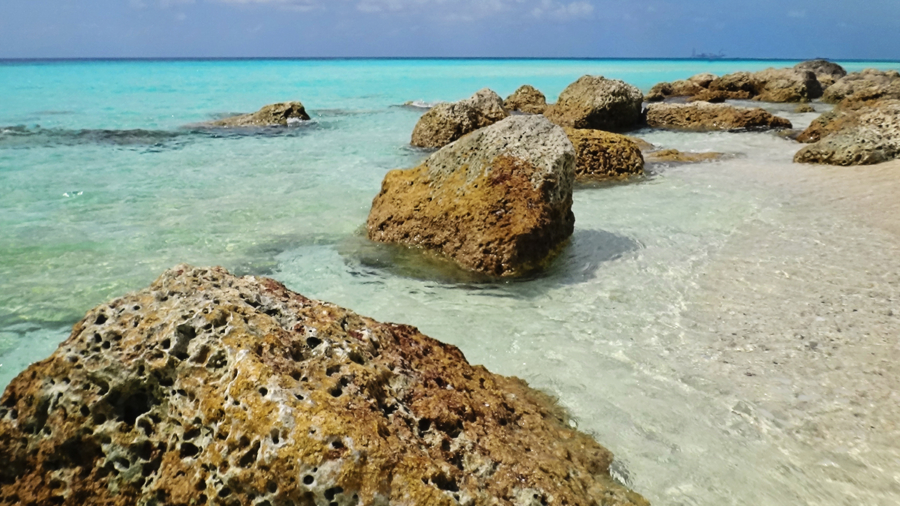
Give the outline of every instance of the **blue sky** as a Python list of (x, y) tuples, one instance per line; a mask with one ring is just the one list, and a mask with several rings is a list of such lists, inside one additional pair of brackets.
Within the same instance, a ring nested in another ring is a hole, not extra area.
[(695, 47), (698, 52), (724, 52), (731, 57), (773, 58), (900, 59), (900, 0), (759, 0), (755, 1), (639, 0), (629, 2), (601, 0), (1, 0), (0, 5), (0, 58), (79, 57), (328, 57), (352, 56), (529, 57), (686, 57)]

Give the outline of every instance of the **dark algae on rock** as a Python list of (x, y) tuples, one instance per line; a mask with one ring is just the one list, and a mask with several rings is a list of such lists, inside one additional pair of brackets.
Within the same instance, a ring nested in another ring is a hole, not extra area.
[(0, 502), (3, 506), (90, 505), (346, 506), (351, 505), (648, 505), (642, 497), (615, 483), (608, 474), (612, 455), (588, 436), (571, 429), (558, 407), (520, 380), (492, 374), (482, 367), (469, 365), (458, 348), (438, 342), (408, 326), (380, 323), (337, 306), (305, 298), (271, 279), (233, 276), (223, 269), (180, 265), (166, 272), (148, 288), (92, 309), (51, 357), (32, 365), (11, 383), (0, 400)]

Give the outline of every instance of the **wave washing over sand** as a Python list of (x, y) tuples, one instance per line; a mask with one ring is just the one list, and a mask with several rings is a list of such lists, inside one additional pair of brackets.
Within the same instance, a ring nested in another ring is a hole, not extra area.
[[(330, 301), (378, 319), (416, 325), (425, 334), (460, 347), (469, 361), (501, 374), (518, 376), (559, 399), (579, 426), (617, 454), (613, 474), (655, 504), (696, 505), (740, 504), (889, 505), (900, 503), (900, 350), (896, 338), (900, 324), (900, 163), (848, 168), (793, 164), (798, 143), (771, 133), (682, 133), (646, 130), (632, 133), (660, 147), (730, 155), (718, 161), (695, 164), (651, 163), (647, 176), (627, 184), (580, 186), (574, 196), (575, 232), (568, 248), (545, 273), (520, 281), (489, 282), (398, 249), (366, 242), (359, 232), (386, 170), (416, 165), (428, 152), (409, 147), (409, 134), (423, 110), (398, 106), (411, 98), (456, 101), (487, 85), (505, 96), (526, 81), (543, 90), (551, 101), (570, 82), (586, 72), (622, 78), (643, 87), (707, 70), (718, 73), (773, 65), (766, 62), (441, 62), (247, 62), (89, 63), (92, 87), (68, 71), (66, 86), (48, 84), (41, 91), (17, 91), (0, 117), (4, 129), (0, 142), (0, 238), (0, 386), (4, 386), (29, 363), (49, 355), (87, 309), (107, 299), (142, 287), (174, 264), (222, 265), (240, 274), (265, 274), (310, 297)], [(213, 110), (252, 110), (280, 98), (302, 100), (317, 124), (278, 135), (210, 135), (180, 128), (207, 120)], [(801, 129), (831, 106), (815, 103), (815, 113), (794, 113), (791, 106), (765, 105)], [(156, 65), (152, 79), (178, 87), (179, 93), (158, 94), (143, 86), (146, 65)], [(15, 69), (46, 83), (57, 69), (50, 65)], [(0, 83), (9, 83), (11, 67), (0, 67)], [(65, 116), (40, 113), (49, 110), (73, 111)], [(317, 114), (338, 109), (361, 114)], [(183, 77), (200, 68), (200, 79)]]

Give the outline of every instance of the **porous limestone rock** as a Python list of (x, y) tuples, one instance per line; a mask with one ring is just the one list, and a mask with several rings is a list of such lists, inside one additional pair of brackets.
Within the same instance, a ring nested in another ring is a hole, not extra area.
[(719, 160), (726, 156), (724, 153), (712, 152), (684, 152), (674, 149), (661, 150), (644, 153), (646, 163), (661, 163), (668, 162), (682, 164), (708, 162)]
[(735, 98), (736, 96), (730, 93), (721, 91), (704, 90), (699, 93), (687, 99), (688, 102), (699, 102), (722, 103), (731, 98)]
[(842, 129), (845, 123), (852, 123), (858, 118), (858, 114), (854, 114), (838, 110), (833, 110), (823, 114), (811, 122), (810, 126), (798, 135), (796, 141), (803, 143), (814, 143), (829, 135)]
[(818, 59), (802, 62), (796, 65), (793, 68), (800, 71), (811, 71), (815, 74), (823, 89), (847, 75), (846, 71), (842, 66), (824, 59)]
[(871, 93), (871, 91), (889, 87), (893, 82), (900, 79), (900, 74), (896, 71), (882, 71), (874, 69), (866, 69), (862, 71), (850, 73), (827, 88), (821, 99), (826, 103), (837, 104), (852, 95), (859, 93)]
[(413, 131), (411, 141), (412, 146), (431, 148), (440, 148), (460, 138), (468, 133), (495, 123), (505, 118), (509, 115), (503, 106), (503, 100), (492, 90), (486, 88), (479, 91), (469, 98), (453, 103), (439, 103), (433, 107), (420, 118)]
[(647, 108), (646, 118), (647, 124), (652, 127), (665, 129), (699, 131), (732, 130), (755, 130), (792, 127), (790, 121), (771, 114), (760, 108), (750, 108), (740, 107), (724, 104), (713, 104), (701, 102), (686, 104), (652, 104)]
[(644, 162), (639, 146), (628, 137), (618, 134), (597, 130), (578, 129), (566, 128), (565, 132), (575, 149), (576, 155), (575, 176), (577, 180), (594, 180), (623, 177), (643, 174)]
[(574, 216), (571, 210), (575, 160), (575, 152), (563, 129), (539, 115), (516, 115), (467, 136), (435, 153), (416, 168), (390, 171), (385, 177), (379, 195), (374, 199), (367, 223), (368, 237), (373, 241), (406, 244), (441, 253), (465, 268), (495, 276), (514, 276), (540, 267), (548, 258), (573, 232)]
[(556, 104), (547, 107), (544, 113), (551, 121), (565, 127), (584, 129), (594, 129), (612, 131), (621, 131), (634, 127), (640, 120), (642, 108), (643, 96), (639, 89), (620, 80), (609, 79), (599, 76), (586, 75), (569, 85), (560, 95)]
[(804, 139), (809, 140), (819, 137), (818, 141), (806, 146), (795, 155), (794, 161), (800, 163), (810, 163), (849, 166), (875, 164), (900, 158), (900, 100), (885, 100), (851, 113), (841, 113), (824, 120), (818, 131), (811, 133), (804, 132)]
[(206, 123), (205, 125), (216, 127), (254, 127), (277, 126), (286, 126), (293, 121), (304, 121), (311, 120), (302, 103), (296, 101), (268, 105), (254, 113), (230, 117), (219, 120)]
[(588, 436), (569, 428), (564, 412), (519, 379), (494, 375), (482, 367), (469, 365), (458, 348), (438, 342), (408, 326), (380, 323), (329, 303), (307, 299), (269, 278), (234, 277), (222, 268), (204, 269), (181, 265), (166, 272), (148, 288), (92, 309), (51, 357), (33, 365), (11, 382), (0, 400), (0, 503), (4, 506), (165, 506), (215, 505), (230, 506), (479, 505), (520, 506), (525, 504), (647, 506), (647, 501), (610, 479), (611, 454)]
[(759, 101), (780, 103), (807, 102), (822, 96), (822, 88), (815, 74), (811, 71), (791, 68), (783, 69), (775, 69), (771, 68), (753, 74), (751, 78), (755, 88), (754, 99)]
[(700, 73), (688, 78), (688, 81), (695, 83), (704, 88), (708, 88), (712, 81), (719, 77), (714, 74), (710, 73)]
[(730, 99), (748, 99), (754, 97), (757, 93), (757, 84), (750, 72), (737, 72), (719, 77), (713, 80), (708, 87), (710, 91), (722, 93)]
[(810, 113), (815, 112), (815, 108), (807, 103), (801, 103), (796, 106), (793, 111), (795, 113)]
[(668, 98), (677, 97), (688, 97), (696, 95), (707, 90), (699, 83), (688, 80), (678, 80), (676, 81), (659, 83), (653, 86), (646, 97), (647, 102), (656, 102), (664, 100)]
[(546, 98), (540, 91), (529, 85), (523, 85), (505, 100), (503, 104), (504, 108), (508, 111), (518, 111), (530, 114), (542, 114), (547, 107)]

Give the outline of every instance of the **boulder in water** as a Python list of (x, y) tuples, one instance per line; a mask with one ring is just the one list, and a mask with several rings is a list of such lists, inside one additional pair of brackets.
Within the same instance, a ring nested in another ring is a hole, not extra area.
[(620, 80), (608, 79), (598, 76), (584, 76), (564, 89), (555, 105), (549, 106), (544, 113), (551, 121), (565, 127), (583, 129), (594, 129), (610, 131), (628, 130), (638, 124), (641, 115), (643, 96), (639, 89)]
[(838, 112), (816, 123), (800, 136), (804, 141), (816, 141), (802, 149), (795, 155), (794, 162), (848, 166), (876, 164), (900, 158), (900, 100), (885, 100), (851, 112)]
[(781, 103), (808, 102), (822, 96), (822, 88), (814, 73), (807, 70), (798, 70), (793, 68), (783, 69), (774, 69), (770, 68), (753, 74), (752, 79), (755, 84), (755, 99), (759, 101)]
[(488, 126), (507, 117), (508, 113), (503, 106), (503, 100), (493, 91), (489, 89), (483, 89), (467, 99), (452, 103), (439, 103), (433, 107), (420, 118), (413, 131), (411, 141), (412, 146), (431, 148), (440, 148), (475, 130)]
[(831, 84), (847, 75), (846, 71), (842, 66), (824, 59), (818, 59), (802, 62), (796, 65), (793, 68), (800, 71), (810, 71), (815, 74), (823, 89), (827, 88)]
[(367, 223), (368, 237), (373, 241), (411, 245), (440, 253), (467, 269), (493, 276), (516, 276), (540, 267), (573, 232), (574, 216), (571, 210), (575, 160), (575, 151), (564, 130), (539, 115), (516, 115), (466, 136), (429, 157), (417, 168), (391, 171), (385, 176), (380, 194), (374, 199)]
[(503, 377), (468, 363), (459, 349), (427, 337), (411, 326), (380, 323), (335, 305), (305, 298), (271, 279), (233, 276), (221, 268), (204, 269), (181, 265), (166, 272), (148, 288), (114, 300), (89, 312), (52, 356), (31, 366), (10, 383), (0, 401), (0, 506), (89, 505), (386, 505), (391, 504), (450, 505), (603, 504), (614, 506), (648, 506), (642, 497), (613, 482), (608, 471), (613, 455), (588, 436), (570, 428), (565, 413), (551, 401), (516, 378)]
[(626, 136), (598, 130), (577, 129), (567, 128), (565, 133), (574, 146), (576, 154), (575, 176), (577, 180), (582, 181), (625, 177), (643, 174), (644, 170), (644, 162), (639, 145)]
[(791, 122), (786, 119), (771, 114), (760, 108), (752, 108), (740, 107), (724, 104), (712, 104), (704, 102), (696, 102), (689, 104), (652, 104), (648, 107), (646, 117), (647, 124), (651, 127), (676, 130), (699, 131), (734, 130), (759, 130), (779, 128), (792, 128)]
[(874, 69), (866, 69), (862, 71), (850, 73), (836, 82), (828, 88), (822, 96), (822, 100), (827, 103), (837, 104), (857, 93), (864, 94), (870, 93), (877, 90), (889, 88), (893, 82), (900, 80), (900, 74), (896, 71), (882, 71)]
[(207, 123), (206, 125), (214, 127), (255, 127), (278, 126), (286, 126), (295, 121), (304, 121), (311, 120), (302, 103), (297, 101), (267, 105), (255, 113), (231, 117)]
[(505, 100), (503, 105), (506, 110), (511, 111), (518, 111), (530, 114), (542, 114), (547, 106), (546, 99), (543, 93), (529, 85), (523, 85)]

